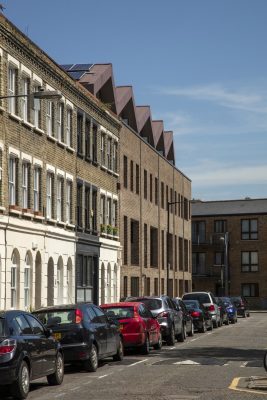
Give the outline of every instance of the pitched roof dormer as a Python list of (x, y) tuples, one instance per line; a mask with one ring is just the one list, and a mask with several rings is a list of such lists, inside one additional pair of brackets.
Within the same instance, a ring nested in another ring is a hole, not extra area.
[(163, 136), (164, 136), (164, 140), (165, 156), (174, 166), (175, 164), (175, 158), (174, 149), (173, 136), (173, 132), (171, 131), (164, 131)]
[(152, 120), (151, 116), (150, 107), (148, 106), (136, 106), (136, 112), (138, 131), (139, 135), (145, 139), (148, 143), (154, 147), (155, 147), (155, 145), (152, 126)]
[(161, 120), (157, 120), (159, 121), (152, 121), (152, 125), (154, 141), (156, 150), (164, 156), (165, 156), (165, 150), (163, 133), (164, 131), (163, 121)]
[(131, 86), (120, 86), (115, 88), (116, 97), (117, 103), (117, 113), (121, 118), (123, 121), (127, 123), (130, 127), (136, 131), (137, 131), (137, 125), (135, 109), (135, 103), (134, 99), (133, 90)]

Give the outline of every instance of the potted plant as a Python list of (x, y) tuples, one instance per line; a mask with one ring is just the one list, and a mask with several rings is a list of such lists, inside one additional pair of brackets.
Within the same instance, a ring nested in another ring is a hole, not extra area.
[(113, 230), (111, 225), (109, 223), (106, 227), (107, 233), (111, 235)]
[(113, 229), (113, 235), (116, 236), (117, 236), (118, 232), (118, 228), (114, 226)]
[(101, 233), (105, 233), (106, 231), (106, 225), (104, 224), (102, 224), (100, 225)]

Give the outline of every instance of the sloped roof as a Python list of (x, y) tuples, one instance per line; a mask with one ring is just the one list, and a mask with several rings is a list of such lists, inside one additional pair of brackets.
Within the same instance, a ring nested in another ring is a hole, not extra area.
[(121, 86), (115, 88), (116, 97), (117, 105), (117, 112), (119, 116), (123, 119), (127, 118), (129, 126), (136, 131), (137, 131), (137, 127), (135, 103), (134, 98), (133, 90), (131, 86)]
[(156, 147), (159, 141), (161, 136), (162, 136), (164, 129), (163, 125), (163, 121), (161, 120), (157, 120), (159, 121), (152, 121), (153, 136), (154, 138), (155, 145)]
[(266, 197), (261, 199), (248, 199), (216, 201), (202, 201), (198, 200), (192, 201), (192, 216), (206, 216), (221, 215), (219, 216), (228, 215), (263, 214), (267, 214), (267, 201)]
[(148, 119), (152, 119), (151, 117), (150, 106), (136, 106), (136, 115), (138, 128), (138, 132), (140, 133)]
[(163, 135), (164, 139), (164, 141), (165, 155), (168, 160), (173, 162), (174, 164), (175, 162), (174, 150), (173, 139), (173, 132), (171, 131), (164, 131)]

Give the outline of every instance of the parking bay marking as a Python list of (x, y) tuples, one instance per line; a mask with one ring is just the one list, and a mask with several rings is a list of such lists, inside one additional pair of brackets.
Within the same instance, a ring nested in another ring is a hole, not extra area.
[(267, 393), (260, 391), (254, 390), (243, 388), (238, 388), (239, 381), (242, 379), (247, 379), (244, 377), (237, 377), (236, 379), (235, 377), (228, 388), (231, 390), (233, 390), (243, 392), (265, 395), (266, 397)]
[(131, 367), (144, 362), (147, 361), (148, 361), (148, 359), (144, 359), (144, 360), (139, 361), (129, 365), (126, 367)]

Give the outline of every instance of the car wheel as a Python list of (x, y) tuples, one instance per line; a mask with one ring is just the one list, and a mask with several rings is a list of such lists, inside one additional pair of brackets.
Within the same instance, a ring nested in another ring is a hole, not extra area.
[(264, 367), (267, 372), (267, 352), (265, 352), (263, 360)]
[(246, 318), (246, 313), (245, 310), (242, 317), (245, 318)]
[(192, 321), (191, 324), (191, 329), (188, 334), (188, 336), (192, 337), (193, 335), (194, 337), (194, 326)]
[(24, 399), (28, 396), (30, 385), (30, 377), (29, 368), (26, 362), (22, 361), (19, 367), (18, 376), (17, 380), (12, 384), (11, 391), (13, 396), (17, 399)]
[(186, 337), (186, 330), (183, 324), (182, 326), (182, 330), (180, 334), (178, 335), (177, 340), (180, 342), (184, 342)]
[(225, 325), (229, 325), (229, 318), (227, 318), (226, 322), (225, 320)]
[(84, 361), (84, 368), (89, 372), (94, 372), (97, 370), (98, 364), (98, 354), (96, 346), (93, 343), (91, 349), (88, 359)]
[(250, 313), (248, 311), (247, 316), (248, 317), (250, 317)]
[(232, 319), (231, 320), (231, 324), (235, 324), (235, 322), (236, 322), (234, 318)]
[(145, 355), (149, 354), (150, 350), (150, 346), (149, 339), (148, 335), (146, 335), (145, 341), (141, 348), (141, 353)]
[(56, 360), (55, 367), (56, 368), (54, 373), (50, 375), (47, 376), (47, 380), (50, 386), (51, 385), (59, 385), (63, 382), (64, 374), (64, 362), (63, 357), (61, 353), (58, 353)]
[(162, 338), (161, 334), (159, 334), (159, 338), (158, 343), (157, 343), (152, 347), (156, 350), (161, 350), (162, 346)]
[(218, 323), (217, 319), (214, 323), (213, 321), (213, 328), (216, 328), (214, 329), (218, 328)]
[(171, 327), (171, 331), (168, 337), (166, 343), (167, 341), (167, 345), (172, 346), (175, 344), (175, 334), (173, 324)]
[(206, 331), (206, 324), (204, 320), (202, 322), (202, 326), (200, 330), (198, 331), (201, 333), (205, 333)]
[(113, 360), (116, 361), (122, 361), (123, 359), (124, 352), (123, 349), (123, 343), (121, 338), (120, 337), (118, 348), (117, 347), (117, 352), (114, 356), (113, 354)]
[(214, 326), (213, 323), (213, 321), (210, 321), (210, 327), (206, 330), (211, 331), (212, 331)]

